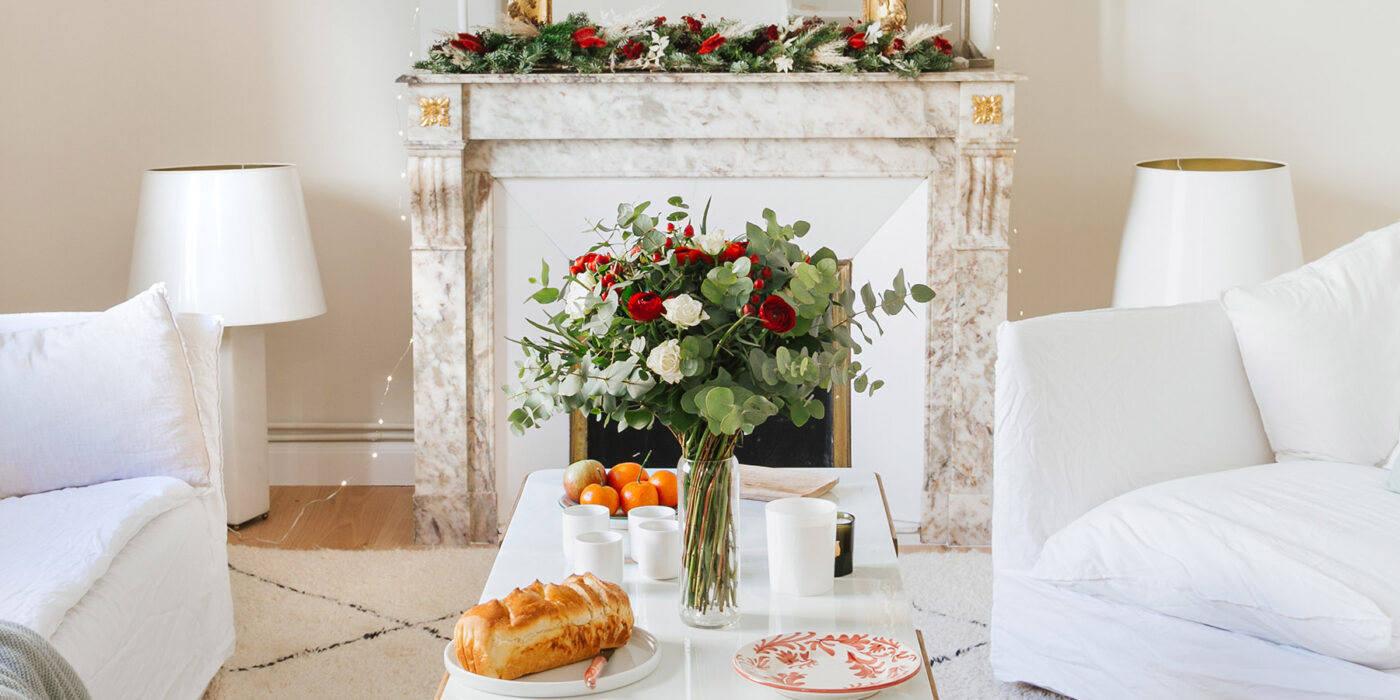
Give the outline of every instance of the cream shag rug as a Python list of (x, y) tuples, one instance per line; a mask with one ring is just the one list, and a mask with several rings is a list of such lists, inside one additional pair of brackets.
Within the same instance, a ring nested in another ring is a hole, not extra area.
[[(305, 698), (431, 698), (442, 676), (442, 651), (462, 610), (476, 603), (496, 554), (494, 548), (369, 551), (276, 550), (230, 545), (229, 554), (238, 648), (211, 684), (205, 700)], [(914, 608), (914, 622), (924, 635), (941, 700), (1059, 697), (1027, 686), (1002, 684), (993, 680), (988, 660), (988, 622), (991, 605), (991, 556), (983, 552), (907, 553), (900, 562)]]

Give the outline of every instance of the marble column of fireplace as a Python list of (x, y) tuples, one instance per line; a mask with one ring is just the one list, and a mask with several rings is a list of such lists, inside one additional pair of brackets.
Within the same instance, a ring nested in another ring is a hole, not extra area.
[(503, 177), (593, 178), (604, 177), (927, 177), (929, 212), (928, 283), (939, 295), (928, 307), (927, 402), (921, 540), (949, 544), (989, 544), (995, 328), (1005, 317), (1015, 82), (1022, 78), (1014, 73), (963, 71), (907, 79), (889, 75), (796, 74), (404, 75), (418, 117), (406, 134), (412, 227), (415, 424), (415, 540), (421, 544), (490, 543), (499, 539), (493, 441), (495, 412), (494, 360), (492, 182)]

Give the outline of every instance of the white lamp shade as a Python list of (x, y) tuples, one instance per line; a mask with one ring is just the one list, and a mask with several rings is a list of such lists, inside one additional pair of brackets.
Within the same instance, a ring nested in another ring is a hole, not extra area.
[(226, 326), (255, 325), (298, 320), (322, 314), (326, 309), (297, 172), (294, 165), (251, 164), (177, 167), (147, 170), (142, 181), (130, 280), (133, 293), (161, 281), (176, 311), (221, 315)]
[(1258, 283), (1302, 265), (1302, 252), (1288, 167), (1280, 162), (1219, 158), (1184, 158), (1149, 161), (1137, 164), (1133, 191), (1120, 250), (1113, 303), (1115, 307), (1159, 306), (1213, 299), (1228, 287)]

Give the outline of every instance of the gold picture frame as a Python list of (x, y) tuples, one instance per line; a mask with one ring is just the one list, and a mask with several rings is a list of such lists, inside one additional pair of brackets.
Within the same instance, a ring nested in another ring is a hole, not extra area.
[[(906, 0), (862, 0), (864, 21), (879, 19), (884, 27), (904, 26), (907, 22), (907, 11)], [(552, 0), (507, 0), (507, 15), (512, 19), (525, 21), (540, 25), (553, 23)]]

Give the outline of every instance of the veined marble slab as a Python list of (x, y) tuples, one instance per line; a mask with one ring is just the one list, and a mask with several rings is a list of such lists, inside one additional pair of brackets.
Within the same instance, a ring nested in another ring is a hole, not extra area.
[(401, 77), (419, 114), (406, 133), (412, 198), (415, 367), (415, 538), (426, 545), (495, 542), (499, 539), (494, 471), (493, 301), (491, 183), (496, 177), (926, 177), (929, 190), (928, 280), (939, 296), (928, 308), (926, 449), (921, 540), (945, 544), (978, 545), (990, 543), (991, 442), (995, 326), (1005, 319), (1009, 217), (1014, 146), (1014, 86), (1021, 76), (1003, 71), (964, 71), (903, 78), (888, 74), (611, 74), (445, 75), (417, 73)]

